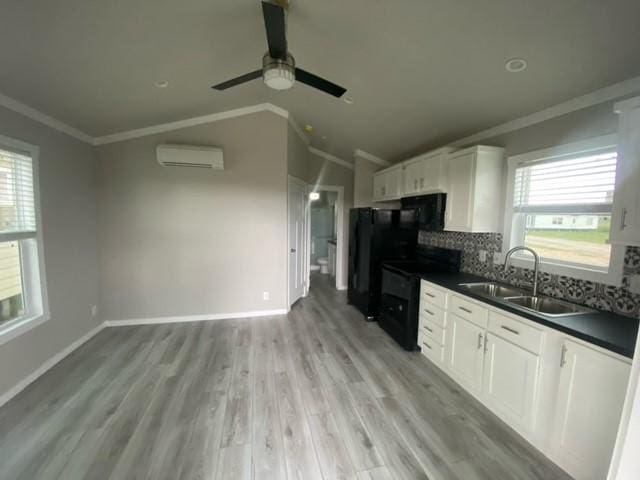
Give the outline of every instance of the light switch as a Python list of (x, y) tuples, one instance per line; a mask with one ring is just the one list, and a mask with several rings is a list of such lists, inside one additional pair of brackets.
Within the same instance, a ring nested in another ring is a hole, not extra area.
[(487, 251), (485, 250), (479, 250), (478, 253), (479, 261), (484, 263), (485, 261), (486, 263), (487, 255)]
[(629, 280), (630, 284), (629, 285), (629, 290), (631, 293), (640, 294), (640, 274), (636, 274), (631, 276)]

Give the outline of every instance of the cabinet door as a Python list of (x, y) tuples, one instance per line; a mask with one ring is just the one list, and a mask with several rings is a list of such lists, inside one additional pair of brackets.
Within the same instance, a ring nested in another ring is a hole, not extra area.
[(403, 170), (401, 165), (386, 172), (386, 186), (387, 192), (386, 197), (392, 199), (396, 199), (402, 197), (403, 179)]
[(444, 182), (444, 174), (442, 166), (443, 158), (442, 154), (425, 159), (423, 162), (422, 174), (418, 183), (419, 183), (422, 192), (433, 192), (442, 191)]
[(617, 433), (630, 371), (630, 367), (627, 363), (567, 339), (563, 345), (562, 365), (554, 425), (553, 450), (558, 457), (558, 461), (574, 476), (580, 480), (602, 480), (606, 477)]
[(534, 354), (495, 335), (488, 333), (485, 340), (485, 365), (483, 379), (483, 393), (488, 406), (508, 423), (516, 423), (529, 431), (533, 426), (534, 409), (538, 378), (539, 357)]
[(638, 186), (640, 182), (640, 107), (621, 111), (618, 138), (618, 160), (616, 176), (616, 183), (612, 215), (611, 232), (611, 243), (620, 243), (640, 246), (640, 190)]
[(470, 231), (470, 226), (471, 204), (473, 196), (473, 181), (475, 153), (451, 158), (448, 163), (448, 184), (445, 229), (455, 231)]
[(374, 201), (383, 200), (386, 196), (386, 173), (380, 173), (374, 175), (373, 180), (373, 197)]
[(411, 195), (416, 194), (420, 192), (420, 183), (423, 176), (423, 164), (422, 160), (408, 162), (405, 166), (404, 175), (404, 186), (403, 193), (407, 195)]
[(454, 314), (450, 314), (450, 323), (451, 339), (448, 363), (448, 367), (451, 373), (462, 386), (473, 392), (479, 392), (482, 385), (484, 329)]

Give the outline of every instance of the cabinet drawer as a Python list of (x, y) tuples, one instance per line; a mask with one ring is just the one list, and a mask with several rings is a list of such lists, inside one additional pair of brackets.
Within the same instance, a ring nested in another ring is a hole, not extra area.
[(420, 322), (420, 333), (424, 336), (434, 340), (440, 344), (440, 345), (444, 345), (445, 337), (445, 329), (423, 318)]
[(446, 328), (446, 315), (444, 310), (428, 302), (421, 298), (420, 305), (420, 310), (419, 314), (420, 318), (420, 324), (424, 320), (431, 322), (442, 328)]
[(421, 299), (433, 304), (441, 308), (446, 309), (447, 307), (447, 295), (446, 291), (437, 288), (433, 286), (428, 282), (422, 281), (420, 291)]
[(456, 295), (452, 295), (450, 301), (450, 312), (455, 314), (481, 327), (486, 328), (488, 316), (488, 310), (485, 308)]
[(422, 354), (432, 361), (440, 366), (444, 363), (444, 350), (442, 346), (428, 337), (421, 335), (419, 341)]
[(517, 320), (495, 312), (489, 312), (489, 323), (488, 330), (498, 336), (534, 353), (539, 354), (541, 346), (542, 336), (542, 331)]

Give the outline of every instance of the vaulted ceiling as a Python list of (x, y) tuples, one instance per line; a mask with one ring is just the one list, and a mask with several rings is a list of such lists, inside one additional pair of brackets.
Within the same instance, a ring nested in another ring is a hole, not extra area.
[[(640, 2), (636, 0), (292, 0), (288, 18), (289, 47), (299, 66), (347, 87), (353, 105), (299, 84), (289, 91), (276, 93), (257, 81), (222, 92), (210, 90), (211, 85), (258, 68), (267, 46), (259, 0), (2, 0), (0, 8), (0, 92), (95, 136), (99, 136), (270, 101), (290, 111), (300, 123), (314, 125), (313, 145), (347, 159), (356, 147), (385, 158), (394, 159), (518, 117), (640, 74)], [(517, 74), (505, 72), (505, 60), (514, 57), (526, 57), (529, 69)], [(168, 80), (168, 89), (155, 88), (155, 81)]]

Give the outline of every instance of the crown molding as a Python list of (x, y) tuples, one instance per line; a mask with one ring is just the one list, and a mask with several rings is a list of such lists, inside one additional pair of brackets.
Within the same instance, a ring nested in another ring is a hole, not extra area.
[(310, 146), (308, 148), (309, 152), (318, 156), (326, 160), (333, 162), (349, 169), (354, 170), (354, 164), (325, 152), (314, 147)]
[(86, 143), (93, 144), (94, 138), (87, 134), (67, 124), (29, 106), (19, 101), (2, 94), (0, 94), (0, 106), (4, 107), (56, 130)]
[(176, 130), (219, 121), (256, 113), (266, 111), (268, 111), (288, 119), (289, 115), (287, 111), (269, 103), (264, 103), (251, 106), (185, 119), (117, 133), (94, 138), (93, 144), (98, 146), (142, 137)]
[(473, 144), (479, 141), (514, 131), (579, 110), (599, 104), (614, 100), (640, 91), (640, 76), (638, 76), (594, 91), (590, 93), (577, 97), (531, 114), (510, 121), (452, 142), (447, 146), (458, 147), (462, 147)]
[(367, 160), (371, 162), (385, 167), (393, 164), (385, 160), (367, 152), (357, 148), (354, 152), (354, 157), (359, 157), (363, 159)]

